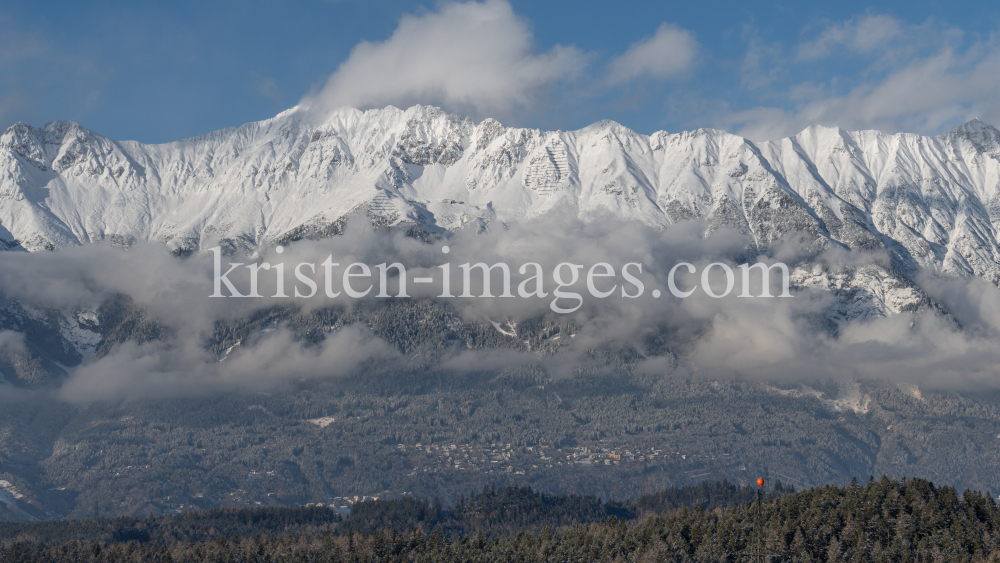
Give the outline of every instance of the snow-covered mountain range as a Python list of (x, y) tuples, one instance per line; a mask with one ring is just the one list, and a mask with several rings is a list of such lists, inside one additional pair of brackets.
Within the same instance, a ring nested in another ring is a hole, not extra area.
[[(507, 128), (491, 119), (478, 123), (427, 106), (407, 109), (340, 110), (322, 118), (296, 108), (264, 121), (163, 145), (111, 140), (70, 122), (51, 122), (42, 129), (19, 123), (0, 135), (0, 246), (12, 263), (34, 262), (54, 249), (97, 243), (124, 246), (153, 241), (184, 255), (218, 245), (252, 254), (265, 245), (338, 235), (354, 219), (431, 234), (495, 230), (554, 212), (594, 222), (610, 215), (659, 229), (693, 218), (742, 231), (757, 251), (788, 235), (804, 234), (806, 248), (873, 250), (889, 255), (892, 264), (865, 257), (834, 269), (808, 257), (792, 265), (794, 287), (829, 291), (818, 324), (789, 324), (794, 332), (816, 326), (824, 337), (842, 326), (934, 305), (917, 273), (977, 277), (1000, 286), (1000, 131), (976, 120), (938, 137), (810, 127), (793, 138), (758, 143), (718, 130), (643, 135), (607, 120), (573, 132)], [(567, 419), (557, 427), (530, 416), (509, 436), (527, 436), (541, 427), (571, 429), (547, 441), (634, 435), (642, 428), (659, 442), (702, 445), (721, 428), (733, 428), (733, 439), (753, 459), (813, 484), (886, 471), (894, 476), (924, 474), (955, 485), (997, 489), (987, 458), (998, 435), (996, 393), (982, 393), (974, 407), (944, 392), (927, 400), (914, 384), (838, 382), (823, 391), (713, 382), (657, 382), (653, 396), (643, 388), (549, 376), (541, 362), (482, 379), (491, 391), (467, 390), (495, 398), (508, 381), (528, 381), (523, 412), (554, 413)], [(207, 364), (204, 373), (253, 351), (259, 335), (283, 326), (311, 344), (354, 324), (413, 358), (415, 374), (455, 350), (552, 355), (572, 349), (577, 327), (528, 319), (511, 332), (485, 318), (463, 318), (445, 305), (389, 300), (369, 309), (301, 312), (292, 307), (218, 322), (212, 334), (191, 336), (155, 319), (144, 303), (127, 295), (107, 295), (102, 303), (71, 303), (58, 311), (20, 300), (0, 287), (0, 387), (55, 389), (87, 367), (113, 375), (152, 364), (103, 362), (123, 343), (152, 344), (153, 356), (168, 358), (133, 387)], [(189, 486), (166, 472), (130, 473), (140, 452), (121, 445), (152, 446), (160, 459), (183, 459), (172, 452), (226, 452), (201, 464), (213, 484), (221, 466), (232, 484), (258, 474), (258, 454), (237, 455), (222, 427), (161, 433), (150, 413), (159, 412), (171, 426), (180, 407), (159, 411), (142, 402), (86, 410), (38, 395), (38, 412), (14, 399), (0, 408), (0, 501), (16, 519), (85, 513), (96, 494), (114, 498), (121, 514), (136, 512), (149, 484), (178, 483), (140, 510), (172, 510), (177, 497), (207, 506), (228, 506), (235, 488)], [(668, 328), (636, 349), (610, 347), (596, 357), (594, 373), (632, 374), (638, 356), (663, 372), (699, 358), (685, 340), (708, 332), (671, 333)], [(337, 457), (326, 459), (330, 474), (309, 465), (319, 439), (279, 427), (263, 452), (339, 491), (379, 464), (362, 458), (347, 471)], [(328, 452), (385, 450), (395, 457), (400, 433), (371, 416), (394, 433), (376, 438), (324, 434)], [(220, 420), (255, 420), (247, 414), (274, 417), (256, 399), (234, 399)], [(416, 421), (434, 421), (414, 443), (443, 431), (437, 390), (425, 410), (404, 411)], [(638, 393), (634, 400), (600, 403), (592, 426), (588, 412), (591, 390), (604, 386), (608, 395)], [(991, 362), (989, 336), (947, 357), (977, 356), (972, 372)], [(325, 412), (292, 396), (289, 424), (318, 420)], [(806, 438), (747, 443), (744, 432), (785, 437), (789, 420)], [(338, 423), (365, 404), (401, 416), (381, 398), (344, 404)], [(450, 428), (460, 428), (479, 407), (462, 395)], [(484, 415), (483, 441), (502, 441), (494, 414)], [(141, 441), (109, 430), (134, 424), (149, 431)], [(718, 467), (718, 478), (741, 479), (748, 465)], [(922, 346), (918, 344), (890, 349), (888, 365)], [(208, 352), (188, 363), (187, 335)], [(778, 406), (766, 416), (742, 408), (764, 402)], [(410, 393), (410, 383), (373, 392)], [(399, 480), (398, 490), (417, 491), (411, 481)], [(718, 419), (702, 406), (720, 404)], [(808, 373), (812, 360), (793, 365)], [(948, 365), (945, 376), (967, 368)], [(958, 417), (971, 422), (955, 430)]]
[(974, 275), (1000, 284), (1000, 130), (975, 120), (937, 138), (813, 126), (792, 138), (760, 143), (717, 130), (642, 135), (609, 120), (572, 132), (507, 128), (491, 118), (478, 123), (427, 106), (407, 109), (339, 110), (319, 120), (296, 107), (268, 120), (162, 145), (110, 140), (71, 122), (57, 121), (40, 128), (17, 123), (0, 136), (0, 245), (34, 251), (102, 241), (126, 245), (136, 241), (159, 241), (182, 253), (221, 241), (248, 250), (263, 244), (336, 234), (351, 216), (366, 214), (375, 224), (409, 224), (434, 233), (465, 228), (490, 229), (556, 210), (586, 219), (608, 213), (659, 228), (691, 217), (738, 228), (762, 247), (794, 230), (806, 233), (822, 245), (888, 249), (902, 271), (926, 268), (945, 274)]

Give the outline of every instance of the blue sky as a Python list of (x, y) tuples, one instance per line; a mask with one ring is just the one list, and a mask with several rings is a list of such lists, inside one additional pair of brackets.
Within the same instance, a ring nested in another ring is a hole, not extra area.
[(492, 116), (509, 125), (570, 129), (611, 118), (643, 133), (715, 126), (761, 140), (791, 134), (811, 123), (935, 134), (975, 117), (1000, 125), (1000, 10), (990, 3), (912, 2), (870, 6), (863, 3), (635, 2), (631, 3), (495, 0), (480, 4), (376, 0), (204, 1), (165, 3), (113, 2), (26, 2), (0, 7), (0, 128), (21, 120), (38, 126), (55, 119), (70, 119), (109, 137), (161, 143), (266, 118), (303, 101), (316, 107), (430, 104), (480, 119)]

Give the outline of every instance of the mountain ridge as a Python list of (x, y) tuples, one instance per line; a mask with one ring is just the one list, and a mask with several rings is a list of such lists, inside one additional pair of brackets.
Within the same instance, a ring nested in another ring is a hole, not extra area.
[(377, 225), (409, 224), (439, 234), (465, 228), (485, 230), (543, 215), (554, 209), (567, 210), (586, 221), (608, 214), (659, 229), (694, 217), (740, 230), (761, 250), (793, 232), (807, 233), (821, 247), (888, 250), (904, 272), (925, 268), (944, 274), (974, 275), (1000, 284), (1000, 131), (976, 119), (938, 137), (848, 130), (814, 125), (789, 138), (759, 143), (714, 129), (644, 135), (606, 119), (573, 132), (509, 128), (490, 118), (478, 123), (425, 105), (402, 110), (391, 107), (375, 110), (339, 109), (320, 119), (295, 107), (270, 119), (157, 146), (109, 139), (71, 122), (57, 121), (38, 129), (19, 122), (0, 136), (0, 244), (33, 251), (97, 242), (128, 245), (136, 241), (156, 241), (186, 253), (219, 241), (248, 252), (262, 245), (337, 234), (347, 220), (362, 213)]

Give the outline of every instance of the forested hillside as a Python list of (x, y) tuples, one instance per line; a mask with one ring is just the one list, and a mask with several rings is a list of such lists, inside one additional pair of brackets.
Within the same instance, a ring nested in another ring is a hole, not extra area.
[[(483, 506), (502, 498), (516, 511), (548, 497), (550, 507), (556, 499), (527, 489), (488, 491), (465, 500), (465, 508), (442, 509), (419, 501), (384, 503), (385, 513), (403, 513), (408, 505), (418, 517), (405, 529), (386, 527), (370, 533), (356, 532), (351, 523), (358, 515), (339, 523), (331, 510), (325, 526), (311, 517), (322, 513), (288, 510), (215, 512), (202, 524), (219, 524), (219, 516), (254, 522), (255, 514), (267, 514), (258, 530), (250, 525), (238, 535), (228, 536), (225, 526), (196, 541), (159, 539), (154, 536), (45, 541), (33, 531), (59, 523), (8, 524), (0, 530), (0, 561), (75, 561), (100, 562), (137, 561), (342, 561), (346, 562), (461, 561), (738, 561), (748, 554), (757, 533), (763, 534), (767, 559), (776, 561), (1000, 561), (1000, 513), (990, 495), (936, 486), (922, 478), (898, 481), (884, 478), (844, 487), (828, 486), (780, 495), (769, 495), (763, 506), (763, 529), (754, 530), (754, 504), (746, 502), (726, 508), (677, 508), (659, 514), (651, 512), (538, 529), (527, 526), (519, 532), (488, 534), (481, 529), (466, 529), (451, 535), (442, 528), (470, 506)], [(157, 531), (192, 515), (146, 520)], [(692, 491), (672, 491), (659, 495), (663, 503), (694, 497)], [(561, 497), (564, 507), (586, 507), (586, 499)], [(616, 509), (634, 510), (639, 500), (615, 505)], [(368, 508), (368, 516), (378, 513), (376, 501)], [(116, 521), (94, 521), (112, 528)], [(64, 522), (64, 526), (87, 526), (83, 523)], [(284, 529), (273, 525), (285, 521)]]
[[(659, 513), (683, 507), (704, 510), (733, 506), (750, 501), (756, 490), (723, 481), (688, 487), (668, 489), (632, 500), (604, 502), (596, 496), (537, 492), (528, 487), (486, 487), (480, 492), (461, 495), (454, 506), (445, 509), (437, 498), (432, 501), (410, 497), (398, 499), (362, 501), (354, 504), (350, 517), (345, 523), (337, 510), (325, 506), (247, 508), (194, 511), (179, 515), (148, 517), (93, 518), (13, 523), (0, 521), (0, 539), (23, 538), (46, 542), (56, 542), (93, 539), (112, 543), (125, 541), (154, 542), (192, 542), (260, 535), (341, 533), (350, 532), (372, 533), (385, 528), (405, 531), (438, 528), (450, 537), (480, 532), (490, 535), (514, 535), (524, 531), (539, 531), (546, 526), (554, 528), (601, 521), (611, 517), (633, 519), (647, 513)], [(770, 494), (776, 496), (790, 491), (777, 482)]]

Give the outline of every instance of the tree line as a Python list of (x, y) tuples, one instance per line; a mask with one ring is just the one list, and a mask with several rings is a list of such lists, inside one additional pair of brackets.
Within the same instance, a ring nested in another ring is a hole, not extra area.
[[(357, 514), (342, 522), (333, 517), (324, 524), (316, 509), (266, 509), (262, 511), (213, 511), (202, 524), (228, 518), (268, 515), (248, 524), (261, 526), (252, 533), (225, 534), (225, 529), (200, 539), (164, 541), (153, 538), (68, 539), (44, 541), (25, 528), (12, 537), (8, 526), (0, 530), (0, 562), (68, 561), (102, 563), (133, 561), (182, 562), (205, 561), (242, 562), (316, 562), (379, 563), (477, 561), (555, 562), (580, 561), (740, 561), (757, 538), (761, 538), (768, 561), (1000, 561), (1000, 513), (990, 494), (967, 490), (960, 496), (955, 489), (920, 479), (891, 480), (885, 477), (862, 485), (855, 481), (846, 487), (828, 486), (770, 495), (762, 508), (761, 524), (755, 529), (755, 505), (749, 502), (706, 510), (700, 506), (670, 509), (663, 513), (647, 512), (553, 527), (548, 525), (536, 530), (529, 526), (515, 533), (487, 533), (481, 529), (464, 529), (452, 535), (444, 528), (449, 518), (475, 511), (498, 499), (521, 499), (530, 506), (546, 496), (529, 490), (491, 489), (464, 499), (465, 508), (440, 509), (436, 504), (409, 500), (384, 502), (385, 513), (406, 512), (408, 505), (418, 513), (409, 529), (389, 527), (363, 533), (350, 524)], [(579, 498), (566, 500), (566, 506), (596, 506)], [(274, 524), (264, 533), (267, 521), (284, 522), (284, 529)], [(604, 506), (637, 506), (632, 503), (599, 503)]]

